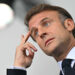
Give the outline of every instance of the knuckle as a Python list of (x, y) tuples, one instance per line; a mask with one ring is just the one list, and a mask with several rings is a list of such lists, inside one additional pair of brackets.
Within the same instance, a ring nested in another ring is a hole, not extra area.
[(29, 42), (27, 42), (23, 45), (26, 46), (30, 45), (29, 44)]
[(21, 48), (21, 46), (20, 45), (16, 47), (16, 51), (20, 50)]

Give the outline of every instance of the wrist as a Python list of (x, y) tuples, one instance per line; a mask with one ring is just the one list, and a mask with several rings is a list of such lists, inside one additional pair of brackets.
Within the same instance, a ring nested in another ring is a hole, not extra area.
[(26, 68), (25, 65), (17, 63), (13, 63), (15, 64), (12, 66), (17, 67), (22, 67)]

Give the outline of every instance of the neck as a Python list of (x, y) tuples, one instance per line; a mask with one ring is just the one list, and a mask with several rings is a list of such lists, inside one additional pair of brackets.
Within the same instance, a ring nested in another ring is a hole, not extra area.
[(75, 45), (75, 39), (73, 39), (70, 43), (66, 49), (65, 47), (66, 51), (65, 49), (64, 51), (59, 57), (55, 57), (55, 58), (57, 61), (57, 62), (62, 60), (65, 59), (68, 54)]

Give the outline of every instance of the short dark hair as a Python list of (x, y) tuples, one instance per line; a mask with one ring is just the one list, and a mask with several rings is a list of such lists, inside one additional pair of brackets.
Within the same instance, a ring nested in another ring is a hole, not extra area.
[[(63, 8), (58, 6), (55, 6), (47, 4), (40, 4), (38, 5), (37, 5), (30, 10), (27, 14), (25, 19), (25, 23), (28, 27), (28, 24), (31, 18), (35, 15), (41, 12), (49, 10), (50, 11), (57, 11), (59, 13), (59, 17), (62, 21), (63, 18), (63, 22), (61, 23), (64, 23), (64, 20), (70, 18), (68, 19), (72, 19), (73, 20), (72, 16)], [(75, 37), (75, 28), (72, 32), (74, 37)]]

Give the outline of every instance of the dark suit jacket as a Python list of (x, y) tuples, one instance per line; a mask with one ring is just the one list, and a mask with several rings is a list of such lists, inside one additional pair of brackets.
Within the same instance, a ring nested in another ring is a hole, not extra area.
[[(15, 69), (7, 69), (7, 75), (27, 75), (27, 72), (23, 70)], [(75, 63), (69, 74), (70, 75), (75, 75)], [(63, 74), (58, 74), (61, 75)]]
[(7, 69), (7, 75), (27, 75), (27, 72), (25, 70), (13, 69)]
[[(67, 74), (64, 75), (75, 75), (75, 63), (73, 67)], [(60, 70), (60, 74), (58, 75), (63, 75), (61, 71)]]

